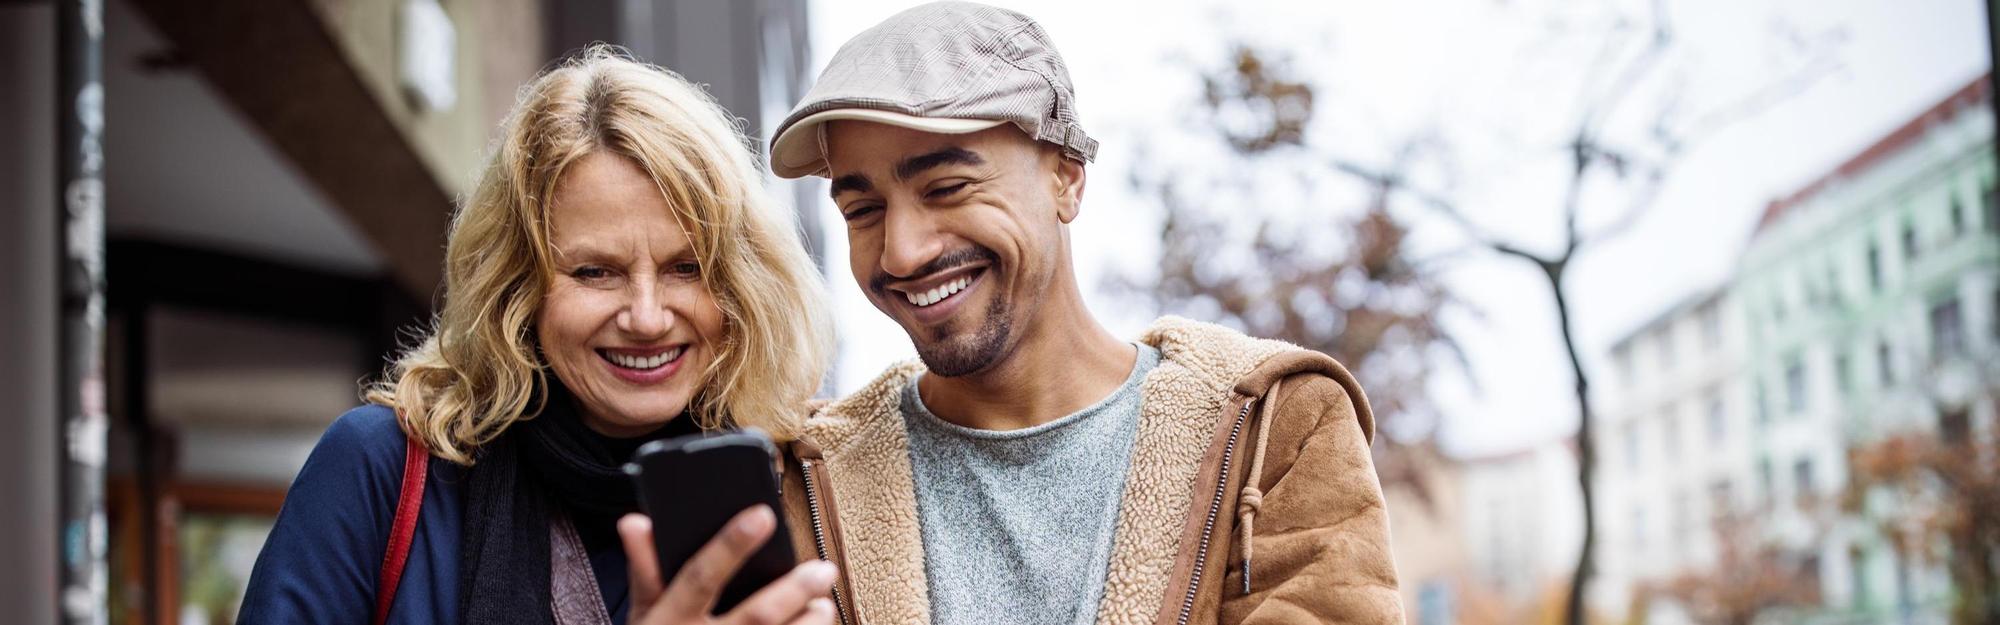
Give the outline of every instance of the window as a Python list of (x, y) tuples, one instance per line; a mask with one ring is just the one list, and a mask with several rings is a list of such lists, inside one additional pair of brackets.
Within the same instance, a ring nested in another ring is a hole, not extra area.
[(1892, 386), (1895, 380), (1890, 348), (1886, 341), (1878, 342), (1877, 349), (1877, 367), (1880, 384), (1884, 386)]
[(1933, 356), (1939, 358), (1962, 355), (1966, 352), (1962, 320), (1958, 297), (1954, 296), (1933, 306), (1929, 313)]
[(1692, 538), (1693, 530), (1693, 524), (1692, 497), (1684, 491), (1674, 493), (1673, 500), (1673, 509), (1671, 513), (1671, 526), (1669, 539), (1675, 541), (1686, 541)]
[(1659, 364), (1661, 371), (1666, 372), (1673, 371), (1675, 358), (1674, 343), (1675, 334), (1672, 330), (1673, 326), (1669, 325), (1660, 331), (1656, 341)]
[(1981, 196), (1986, 210), (1987, 221), (1986, 226), (1991, 230), (2000, 231), (2000, 190), (1991, 182), (1986, 182)]
[(1703, 342), (1710, 347), (1715, 347), (1721, 345), (1722, 337), (1720, 313), (1717, 306), (1711, 304), (1702, 310), (1699, 320)]
[(1970, 408), (1963, 405), (1941, 408), (1938, 417), (1939, 438), (1945, 442), (1952, 443), (1967, 442), (1971, 434)]
[(1756, 384), (1753, 400), (1756, 422), (1760, 427), (1769, 425), (1770, 415), (1768, 404), (1768, 398), (1765, 385), (1761, 379)]
[(1661, 427), (1663, 454), (1663, 461), (1670, 464), (1676, 461), (1680, 454), (1680, 433), (1679, 422), (1676, 416), (1676, 406), (1668, 405), (1662, 417)]
[(1628, 469), (1635, 471), (1640, 467), (1639, 444), (1639, 423), (1635, 421), (1626, 424), (1623, 431), (1624, 439), (1624, 450), (1626, 457)]
[(1868, 582), (1867, 567), (1868, 562), (1866, 550), (1860, 545), (1856, 544), (1849, 547), (1849, 567), (1851, 578), (1852, 607), (1857, 610), (1867, 610), (1870, 606), (1870, 591)]
[(1645, 518), (1643, 507), (1635, 506), (1632, 510), (1632, 539), (1635, 550), (1643, 550), (1646, 543)]
[(1775, 501), (1775, 479), (1773, 462), (1768, 457), (1758, 459), (1758, 479), (1765, 501)]
[(1711, 389), (1709, 395), (1706, 419), (1709, 439), (1711, 443), (1721, 443), (1726, 439), (1727, 429), (1725, 405), (1719, 391)]
[(1950, 196), (1949, 205), (1950, 219), (1953, 236), (1963, 235), (1965, 231), (1965, 218), (1963, 205), (1956, 191), (1952, 191)]
[(1902, 225), (1901, 236), (1901, 241), (1904, 260), (1910, 260), (1916, 258), (1918, 251), (1916, 233), (1913, 224), (1906, 222)]
[(1786, 404), (1789, 412), (1795, 414), (1801, 412), (1805, 409), (1807, 401), (1806, 394), (1806, 383), (1804, 362), (1800, 356), (1794, 355), (1787, 366), (1785, 372)]
[(1429, 579), (1422, 582), (1419, 587), (1418, 610), (1420, 616), (1419, 625), (1445, 625), (1452, 622), (1453, 610), (1450, 589), (1446, 582), (1436, 579)]
[(1844, 394), (1851, 390), (1851, 379), (1850, 375), (1851, 365), (1850, 356), (1845, 352), (1835, 354), (1833, 373), (1837, 389)]
[(1795, 497), (1802, 499), (1813, 498), (1818, 494), (1814, 484), (1813, 463), (1810, 458), (1800, 458), (1793, 466), (1794, 491)]
[(1614, 364), (1621, 384), (1628, 388), (1636, 386), (1636, 377), (1634, 372), (1630, 346), (1626, 344), (1614, 348)]
[(1871, 290), (1880, 290), (1882, 286), (1881, 253), (1877, 244), (1871, 241), (1867, 251), (1867, 260), (1869, 283)]

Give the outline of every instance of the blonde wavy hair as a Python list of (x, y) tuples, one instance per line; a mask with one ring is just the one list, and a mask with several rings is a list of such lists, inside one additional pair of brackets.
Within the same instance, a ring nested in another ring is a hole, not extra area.
[(397, 409), (403, 429), (426, 444), (433, 455), (467, 466), (475, 462), (475, 452), (517, 421), (539, 415), (547, 400), (547, 366), (538, 353), (533, 325), (553, 276), (550, 204), (557, 183), (570, 163), (599, 150), (628, 157), (650, 174), (687, 232), (705, 283), (724, 316), (725, 336), (686, 412), (707, 430), (727, 425), (760, 427), (779, 441), (795, 439), (805, 412), (803, 405), (818, 389), (833, 347), (823, 283), (799, 239), (797, 221), (764, 191), (762, 170), (733, 120), (710, 96), (670, 71), (631, 60), (613, 48), (599, 46), (526, 85), (473, 189), (452, 219), (447, 243), (442, 306), (424, 340), (401, 355), (362, 395), (366, 401)]

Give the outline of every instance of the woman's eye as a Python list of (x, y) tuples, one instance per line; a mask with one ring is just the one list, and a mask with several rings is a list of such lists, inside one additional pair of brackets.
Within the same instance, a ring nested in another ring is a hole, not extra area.
[(695, 277), (700, 275), (701, 269), (698, 263), (691, 261), (684, 261), (671, 264), (667, 267), (670, 273), (677, 276), (690, 277)]
[(948, 186), (938, 188), (926, 193), (926, 197), (933, 199), (940, 199), (952, 196), (963, 190), (968, 186), (969, 182), (961, 182)]
[(611, 276), (611, 272), (606, 268), (594, 266), (586, 266), (575, 269), (571, 272), (571, 276), (577, 280), (589, 282), (601, 280)]

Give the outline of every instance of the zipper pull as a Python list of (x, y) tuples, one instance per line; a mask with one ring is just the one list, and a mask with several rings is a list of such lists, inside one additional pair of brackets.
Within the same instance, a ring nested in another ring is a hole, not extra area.
[(1246, 596), (1251, 593), (1251, 560), (1247, 556), (1242, 563), (1242, 594)]

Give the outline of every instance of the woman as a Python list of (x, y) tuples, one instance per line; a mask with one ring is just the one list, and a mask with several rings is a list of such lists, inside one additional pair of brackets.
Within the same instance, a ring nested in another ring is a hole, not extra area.
[[(368, 404), (337, 419), (303, 466), (255, 568), (240, 616), (244, 623), (368, 623), (402, 482), (406, 435), (431, 455), (415, 532), (387, 620), (393, 623), (552, 623), (554, 601), (589, 622), (706, 623), (718, 582), (772, 532), (773, 511), (760, 507), (741, 514), (670, 584), (661, 584), (644, 517), (618, 519), (636, 509), (633, 488), (619, 467), (643, 441), (723, 426), (758, 426), (780, 441), (793, 437), (831, 349), (821, 285), (787, 215), (762, 192), (760, 171), (727, 114), (705, 94), (676, 76), (599, 48), (531, 83), (504, 126), (504, 136), (449, 229), (443, 305), (431, 333), (364, 393)], [(830, 623), (832, 565), (808, 561), (722, 619), (779, 616), (762, 622)], [(597, 593), (551, 591), (564, 580), (594, 583)]]

